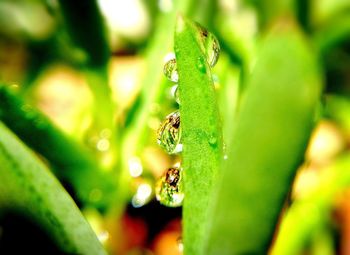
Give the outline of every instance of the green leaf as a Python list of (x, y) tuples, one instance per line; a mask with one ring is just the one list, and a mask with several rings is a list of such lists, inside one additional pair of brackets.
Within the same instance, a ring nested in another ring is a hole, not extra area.
[[(68, 137), (60, 130), (49, 121), (50, 120), (33, 107), (28, 104), (6, 86), (0, 83), (0, 119), (29, 146), (48, 160), (52, 166), (55, 173), (58, 177), (71, 185), (76, 193), (80, 201), (92, 204), (97, 207), (103, 209), (110, 205), (115, 200), (116, 182), (110, 174), (103, 171), (97, 164), (92, 155), (79, 144)], [(97, 189), (101, 191), (102, 195), (99, 200), (90, 200), (90, 192)]]
[(195, 24), (181, 17), (178, 17), (175, 35), (175, 49), (179, 79), (179, 95), (181, 103), (180, 108), (183, 150), (182, 157), (182, 165), (184, 173), (184, 182), (185, 196), (183, 208), (183, 235), (185, 254), (200, 254), (203, 247), (203, 241), (206, 234), (206, 223), (208, 219), (208, 204), (210, 196), (212, 192), (222, 156), (222, 135), (217, 103), (210, 68), (208, 64), (199, 38), (200, 34)]
[(39, 223), (44, 230), (53, 238), (65, 253), (86, 254), (105, 254), (104, 250), (90, 227), (81, 214), (74, 202), (41, 161), (27, 148), (0, 122), (0, 210), (15, 210), (32, 219)]
[(91, 67), (105, 67), (110, 57), (110, 52), (109, 47), (105, 33), (105, 29), (102, 17), (97, 4), (96, 0), (77, 1), (61, 0), (59, 2), (61, 10), (67, 30), (71, 38), (75, 45), (84, 50), (88, 57), (87, 64)]
[(277, 255), (281, 254), (288, 255), (300, 254), (316, 232), (332, 214), (334, 205), (334, 200), (346, 190), (350, 187), (350, 183), (350, 156), (348, 152), (347, 154), (342, 155), (335, 160), (330, 165), (320, 169), (317, 181), (317, 185), (313, 188), (301, 198), (295, 201), (286, 213), (281, 223), (281, 226), (271, 253), (273, 255)]
[(297, 168), (301, 161), (314, 123), (314, 117), (322, 88), (316, 61), (303, 36), (293, 22), (286, 20), (282, 20), (269, 33), (261, 43), (257, 53), (257, 61), (250, 76), (248, 76), (246, 87), (241, 98), (238, 115), (233, 124), (232, 135), (228, 148), (228, 159), (223, 163), (222, 174), (212, 200), (207, 205), (212, 206), (211, 213), (205, 221), (210, 221), (210, 227), (206, 244), (205, 254), (266, 254), (270, 244), (279, 215), (283, 206)]

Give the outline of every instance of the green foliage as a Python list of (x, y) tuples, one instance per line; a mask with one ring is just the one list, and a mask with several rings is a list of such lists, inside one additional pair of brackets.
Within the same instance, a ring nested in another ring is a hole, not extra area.
[(205, 55), (197, 26), (193, 23), (179, 16), (177, 22), (175, 34), (175, 49), (179, 79), (180, 110), (182, 134), (183, 153), (182, 154), (182, 166), (184, 170), (184, 183), (185, 197), (183, 209), (183, 233), (184, 245), (186, 254), (200, 254), (203, 247), (207, 229), (206, 224), (208, 221), (208, 207), (209, 199), (214, 187), (216, 177), (218, 173), (220, 161), (222, 154), (222, 133), (215, 92), (211, 75), (211, 71)]
[[(129, 201), (133, 190), (129, 168), (130, 160), (151, 161), (146, 154), (156, 146), (154, 122), (176, 106), (166, 93), (169, 84), (163, 74), (164, 58), (174, 44), (179, 80), (178, 88), (181, 120), (182, 151), (183, 185), (185, 195), (183, 209), (183, 231), (184, 251), (185, 255), (224, 254), (267, 254), (275, 234), (276, 242), (271, 254), (281, 255), (303, 253), (307, 244), (313, 245), (319, 240), (326, 240), (324, 246), (310, 247), (310, 254), (314, 255), (322, 247), (331, 247), (334, 237), (324, 228), (334, 206), (334, 198), (349, 186), (348, 154), (324, 168), (325, 173), (315, 191), (301, 199), (297, 197), (290, 207), (286, 204), (296, 171), (302, 162), (311, 131), (319, 117), (330, 118), (348, 137), (350, 132), (349, 73), (350, 54), (348, 44), (350, 37), (349, 1), (345, 0), (273, 0), (201, 1), (188, 0), (170, 1), (141, 1), (148, 7), (151, 25), (149, 39), (133, 44), (131, 38), (118, 37), (117, 46), (107, 39), (104, 17), (96, 0), (77, 1), (61, 0), (57, 1), (12, 2), (8, 0), (0, 5), (0, 40), (0, 50), (4, 49), (2, 42), (3, 33), (17, 34), (10, 41), (21, 41), (24, 53), (21, 60), (29, 58), (19, 92), (15, 93), (7, 85), (13, 81), (4, 79), (0, 71), (0, 215), (3, 210), (14, 210), (36, 221), (57, 242), (64, 252), (84, 254), (104, 254), (101, 246), (73, 202), (55, 178), (73, 189), (72, 195), (83, 209), (91, 207), (107, 214), (110, 219), (118, 219)], [(83, 133), (69, 136), (53, 124), (37, 109), (29, 104), (37, 79), (52, 62), (63, 62), (81, 74), (89, 86), (94, 102), (86, 119), (91, 122)], [(145, 60), (135, 100), (123, 109), (112, 98), (108, 65), (112, 56), (122, 59), (126, 53)], [(221, 61), (213, 69), (208, 62), (200, 31), (195, 21), (215, 33), (221, 44)], [(86, 146), (89, 138), (100, 134), (103, 129), (111, 132), (108, 142), (110, 161), (103, 167), (102, 152)], [(43, 17), (51, 26), (43, 27), (29, 19), (25, 27), (20, 17), (33, 17), (22, 13), (29, 10), (35, 13), (42, 9), (47, 12)], [(145, 163), (141, 178), (153, 180), (156, 175)], [(324, 112), (319, 111), (323, 79), (326, 83)], [(171, 155), (166, 161), (178, 160), (177, 155)], [(45, 165), (35, 156), (34, 152), (44, 158)], [(169, 4), (166, 10), (161, 10), (158, 5)], [(282, 217), (281, 229), (278, 233), (278, 219)], [(0, 67), (4, 66), (0, 53)]]
[(319, 177), (319, 183), (310, 192), (306, 194), (292, 205), (286, 214), (281, 224), (280, 230), (271, 254), (276, 255), (283, 254), (287, 255), (300, 254), (310, 239), (310, 236), (314, 235), (320, 226), (322, 227), (328, 220), (330, 214), (331, 214), (334, 198), (350, 185), (350, 172), (343, 169), (349, 169), (350, 165), (350, 158), (348, 154), (342, 156), (330, 165), (321, 170), (322, 172)]
[[(23, 140), (26, 144), (46, 158), (50, 162), (55, 173), (60, 179), (70, 184), (73, 188), (81, 202), (93, 205), (101, 209), (106, 209), (116, 196), (116, 184), (111, 176), (103, 172), (99, 166), (94, 156), (81, 145), (71, 139), (56, 127), (43, 115), (13, 92), (6, 85), (0, 85), (0, 120), (4, 123)], [(90, 199), (90, 192), (95, 189), (100, 189), (103, 195), (101, 199), (96, 201)]]
[(0, 210), (12, 210), (17, 211), (36, 221), (55, 241), (65, 253), (84, 254), (105, 254), (104, 250), (90, 227), (71, 198), (64, 189), (39, 159), (27, 148), (0, 122), (0, 203)]
[(305, 39), (296, 26), (290, 21), (283, 21), (275, 26), (262, 41), (258, 48), (257, 61), (250, 75), (247, 79), (247, 84), (242, 96), (237, 118), (231, 124), (233, 134), (228, 146), (228, 159), (224, 162), (222, 171), (215, 195), (209, 205), (212, 209), (207, 221), (211, 221), (211, 226), (208, 233), (206, 254), (259, 254), (266, 253), (269, 247), (276, 224), (297, 168), (302, 160), (309, 136), (314, 124), (315, 111), (317, 107), (321, 89), (321, 83), (316, 61), (309, 48)]

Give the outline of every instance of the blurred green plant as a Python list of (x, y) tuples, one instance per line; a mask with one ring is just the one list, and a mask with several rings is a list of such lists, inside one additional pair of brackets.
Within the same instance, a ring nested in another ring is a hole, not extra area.
[[(76, 202), (82, 207), (94, 207), (112, 217), (119, 217), (130, 198), (131, 189), (128, 165), (130, 158), (139, 157), (150, 143), (150, 130), (148, 124), (155, 104), (168, 110), (174, 107), (164, 94), (168, 85), (163, 76), (163, 59), (174, 44), (179, 80), (178, 90), (179, 95), (183, 149), (182, 162), (185, 195), (183, 211), (184, 254), (266, 254), (271, 247), (274, 234), (278, 237), (272, 254), (299, 254), (311, 240), (328, 240), (333, 237), (321, 225), (331, 213), (332, 201), (337, 194), (348, 187), (347, 158), (338, 160), (326, 171), (335, 174), (325, 182), (328, 188), (322, 193), (322, 187), (303, 200), (296, 198), (290, 207), (286, 204), (296, 171), (301, 163), (312, 128), (321, 117), (331, 119), (349, 135), (349, 43), (350, 37), (349, 2), (342, 0), (298, 0), (274, 1), (268, 0), (214, 1), (172, 1), (168, 10), (158, 10), (156, 1), (145, 2), (153, 18), (150, 39), (131, 50), (145, 59), (144, 73), (140, 83), (140, 90), (132, 105), (125, 109), (121, 119), (116, 119), (117, 105), (112, 99), (108, 70), (111, 52), (103, 19), (96, 0), (80, 2), (61, 0), (57, 1), (33, 1), (33, 12), (41, 14), (46, 7), (50, 15), (43, 16), (47, 24), (40, 32), (34, 18), (29, 19), (32, 29), (25, 27), (15, 14), (13, 27), (18, 27), (31, 55), (22, 87), (17, 94), (4, 83), (0, 87), (0, 119), (7, 127), (0, 126), (1, 162), (0, 173), (0, 202), (2, 206), (9, 204), (35, 220), (49, 232), (65, 252), (103, 254), (98, 242), (70, 199), (38, 159), (6, 129), (11, 129), (27, 146), (40, 155), (59, 180), (68, 187), (73, 187)], [(94, 97), (94, 103), (90, 115), (92, 122), (79, 141), (65, 134), (29, 103), (37, 79), (49, 64), (60, 60), (79, 70), (84, 76)], [(216, 34), (221, 44), (221, 59), (215, 68), (208, 64), (200, 28), (191, 21), (196, 21)], [(108, 167), (102, 166), (100, 157), (85, 145), (87, 140), (105, 130), (112, 134), (108, 141), (112, 162)], [(28, 12), (29, 3), (4, 1), (0, 6), (0, 24), (6, 24), (6, 33), (15, 34), (5, 20), (7, 11), (12, 14)], [(300, 214), (311, 214), (313, 209), (319, 211), (321, 216), (302, 221)], [(178, 18), (174, 37), (176, 18), (178, 11), (188, 18)], [(283, 217), (281, 231), (278, 231), (278, 218)], [(320, 93), (325, 80), (325, 101)], [(61, 199), (59, 205), (51, 200), (56, 196)], [(24, 197), (20, 191), (20, 185), (24, 185)], [(34, 167), (24, 168), (26, 162)], [(284, 206), (286, 213), (281, 215)]]
[(27, 148), (0, 122), (0, 171), (1, 175), (0, 182), (0, 210), (13, 210), (19, 212), (27, 217), (34, 219), (61, 248), (63, 252), (73, 254), (105, 254), (104, 250), (90, 227), (71, 198), (64, 189), (39, 159)]

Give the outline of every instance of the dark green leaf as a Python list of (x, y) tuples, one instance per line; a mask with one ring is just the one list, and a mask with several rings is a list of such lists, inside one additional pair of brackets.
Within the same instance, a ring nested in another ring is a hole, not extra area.
[(15, 210), (35, 220), (57, 243), (65, 253), (84, 254), (105, 254), (104, 250), (90, 227), (81, 214), (79, 210), (73, 201), (59, 183), (45, 166), (36, 157), (31, 151), (27, 148), (0, 122), (0, 209)]

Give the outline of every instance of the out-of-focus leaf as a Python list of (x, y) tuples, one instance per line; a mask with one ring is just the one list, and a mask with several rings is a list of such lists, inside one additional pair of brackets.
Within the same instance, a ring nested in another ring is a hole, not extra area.
[(318, 177), (318, 185), (312, 188), (308, 194), (304, 194), (303, 197), (293, 203), (284, 216), (275, 244), (271, 252), (272, 255), (281, 255), (279, 254), (290, 255), (299, 254), (308, 242), (325, 220), (332, 213), (332, 209), (335, 197), (341, 193), (342, 191), (350, 186), (350, 155), (346, 154), (341, 156), (330, 165), (320, 171), (321, 174)]
[[(4, 85), (0, 85), (0, 119), (28, 145), (47, 159), (52, 166), (55, 173), (61, 179), (71, 185), (77, 194), (80, 201), (93, 204), (100, 208), (104, 208), (111, 204), (115, 198), (116, 184), (116, 180), (111, 176), (99, 168), (93, 156), (81, 146), (65, 135), (57, 128), (43, 115), (12, 92)], [(101, 192), (99, 199), (91, 199), (90, 193), (97, 190)]]
[(314, 118), (321, 90), (321, 83), (315, 58), (306, 41), (294, 23), (288, 20), (283, 20), (273, 28), (261, 43), (257, 55), (257, 61), (251, 74), (247, 79), (246, 88), (242, 95), (237, 116), (232, 124), (232, 137), (228, 145), (228, 159), (224, 161), (217, 189), (208, 205), (212, 208), (211, 213), (207, 219), (211, 224), (206, 242), (205, 254), (266, 254), (280, 213), (289, 190), (296, 170), (302, 159), (314, 122)]
[(59, 183), (39, 159), (27, 148), (0, 122), (0, 209), (11, 210), (17, 211), (28, 217), (35, 220), (57, 243), (61, 248), (63, 252), (73, 254), (106, 254), (91, 228), (85, 220), (76, 205)]
[(60, 0), (60, 6), (68, 32), (76, 46), (84, 50), (88, 57), (87, 64), (92, 67), (98, 67), (105, 66), (110, 56), (110, 52), (107, 40), (106, 39), (105, 30), (102, 18), (97, 5), (97, 1), (93, 0), (80, 1)]

